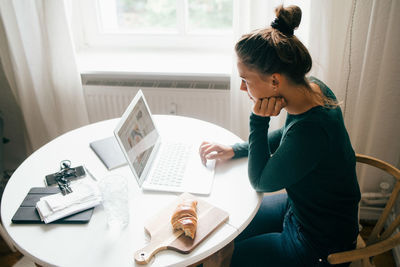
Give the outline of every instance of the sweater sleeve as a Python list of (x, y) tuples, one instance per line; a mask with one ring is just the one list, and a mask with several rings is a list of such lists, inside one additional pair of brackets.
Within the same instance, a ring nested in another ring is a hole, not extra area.
[(328, 137), (325, 132), (318, 124), (310, 122), (299, 122), (295, 124), (289, 129), (281, 143), (273, 155), (272, 155), (267, 133), (269, 125), (269, 117), (260, 117), (253, 114), (250, 118), (249, 155), (248, 170), (250, 182), (257, 192), (270, 192), (289, 187), (300, 180), (315, 168), (324, 154), (328, 149)]
[(282, 136), (283, 128), (282, 128), (280, 129), (279, 129), (272, 131), (268, 133), (268, 138), (271, 154), (275, 153), (275, 152), (279, 146)]
[(248, 156), (248, 142), (244, 142), (242, 143), (237, 143), (233, 145), (232, 146), (234, 152), (234, 156), (233, 159), (237, 158), (246, 157)]
[[(247, 157), (249, 154), (249, 142), (244, 142), (242, 143), (237, 143), (232, 146), (233, 150), (235, 154), (233, 157), (234, 159), (237, 158)], [(275, 151), (278, 147), (282, 137), (282, 132), (283, 128), (276, 130), (268, 134), (268, 138), (271, 149), (271, 153), (274, 153)]]
[[(280, 128), (282, 129), (275, 130), (269, 133), (268, 134), (268, 138), (271, 149), (271, 153), (274, 153), (279, 145), (282, 135), (283, 128)], [(234, 153), (234, 157), (232, 158), (236, 158), (247, 157), (248, 155), (249, 144), (248, 141), (241, 143), (237, 143), (233, 145), (232, 146)]]

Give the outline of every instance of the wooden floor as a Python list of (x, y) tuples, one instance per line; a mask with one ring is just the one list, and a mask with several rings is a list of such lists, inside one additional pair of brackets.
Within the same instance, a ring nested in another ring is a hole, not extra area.
[[(0, 266), (3, 267), (10, 267), (12, 266), (20, 260), (23, 256), (21, 253), (17, 252), (14, 253), (10, 251), (10, 250), (7, 245), (0, 236)], [(390, 251), (381, 255), (375, 256), (374, 260), (376, 267), (396, 267), (391, 251)], [(364, 228), (363, 229), (360, 235), (365, 236), (371, 231), (372, 227), (367, 225), (362, 227)]]
[(0, 266), (5, 267), (10, 267), (12, 266), (20, 260), (23, 256), (21, 253), (17, 252), (13, 253), (9, 248), (2, 238), (0, 236)]

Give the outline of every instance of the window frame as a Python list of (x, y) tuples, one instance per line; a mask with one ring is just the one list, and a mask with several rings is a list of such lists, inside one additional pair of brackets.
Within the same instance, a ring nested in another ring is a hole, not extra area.
[(76, 44), (78, 50), (94, 48), (113, 48), (130, 49), (134, 48), (169, 49), (180, 49), (209, 51), (226, 51), (231, 48), (233, 40), (233, 26), (231, 32), (221, 33), (210, 33), (206, 34), (198, 33), (187, 33), (186, 28), (186, 19), (184, 14), (181, 14), (186, 6), (181, 4), (188, 0), (179, 0), (177, 13), (178, 17), (178, 23), (179, 31), (174, 33), (109, 33), (101, 33), (100, 24), (98, 13), (100, 9), (97, 0), (91, 0), (77, 1), (73, 0), (72, 11), (73, 33)]

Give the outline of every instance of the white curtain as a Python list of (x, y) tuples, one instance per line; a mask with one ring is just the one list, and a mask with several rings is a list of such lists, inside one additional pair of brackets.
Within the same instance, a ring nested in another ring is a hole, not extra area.
[[(312, 74), (320, 78), (327, 83), (343, 103), (342, 108), (347, 128), (354, 148), (356, 152), (373, 156), (398, 166), (400, 165), (400, 77), (398, 73), (400, 69), (400, 54), (398, 50), (400, 46), (400, 2), (396, 0), (341, 0), (339, 1), (312, 1), (310, 15), (313, 22), (310, 26), (311, 39), (309, 46), (314, 65)], [(379, 184), (382, 180), (382, 174), (363, 171), (359, 177), (362, 191), (379, 191)]]
[(37, 0), (33, 1), (17, 0), (12, 1), (0, 0), (0, 7), (0, 49), (0, 54), (5, 72), (11, 88), (22, 111), (31, 149), (35, 150), (60, 134), (88, 123), (88, 117), (84, 100), (80, 76), (77, 68), (74, 49), (67, 19), (65, 0)]

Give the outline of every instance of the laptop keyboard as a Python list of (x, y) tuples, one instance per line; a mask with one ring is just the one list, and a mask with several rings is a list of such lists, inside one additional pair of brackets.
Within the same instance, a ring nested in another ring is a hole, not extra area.
[(149, 183), (154, 185), (165, 186), (178, 187), (182, 185), (183, 179), (185, 172), (186, 167), (191, 153), (192, 145), (183, 143), (163, 143), (161, 150), (161, 154), (154, 171), (149, 182)]

